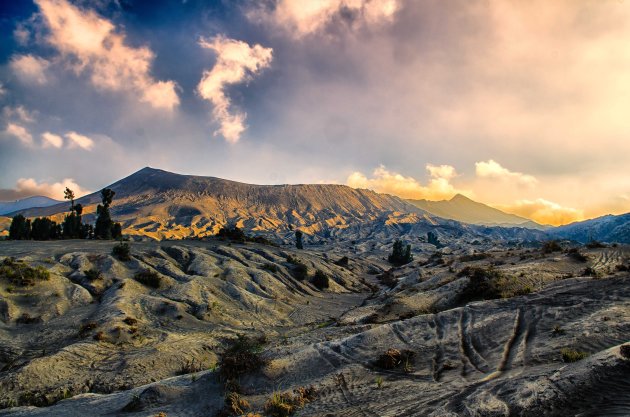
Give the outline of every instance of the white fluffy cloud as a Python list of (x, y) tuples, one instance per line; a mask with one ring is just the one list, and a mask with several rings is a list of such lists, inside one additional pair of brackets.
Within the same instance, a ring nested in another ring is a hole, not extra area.
[(436, 166), (429, 164), (425, 167), (429, 173), (431, 178), (426, 186), (422, 185), (418, 180), (412, 177), (406, 177), (398, 173), (389, 171), (382, 165), (375, 169), (372, 174), (372, 178), (369, 178), (360, 172), (354, 172), (346, 180), (347, 185), (354, 188), (367, 188), (378, 192), (396, 195), (402, 198), (415, 199), (441, 200), (450, 198), (459, 193), (464, 194), (471, 194), (471, 192), (466, 190), (457, 190), (449, 181), (457, 175), (455, 169), (451, 166), (446, 165)]
[(52, 147), (57, 148), (61, 148), (63, 145), (63, 138), (60, 136), (49, 132), (45, 132), (41, 135), (42, 139), (42, 146), (45, 148)]
[(29, 146), (33, 146), (33, 138), (30, 132), (24, 127), (15, 123), (9, 122), (5, 130), (5, 134), (16, 138), (20, 140), (24, 145)]
[(61, 200), (63, 197), (65, 188), (67, 187), (73, 190), (77, 198), (89, 193), (89, 191), (84, 189), (76, 183), (74, 179), (70, 178), (63, 179), (62, 181), (53, 183), (39, 182), (32, 178), (21, 178), (18, 179), (14, 190), (17, 195), (24, 196), (34, 196), (39, 195)]
[(517, 200), (513, 205), (497, 206), (502, 210), (528, 218), (542, 224), (560, 225), (582, 220), (584, 219), (584, 214), (582, 210), (569, 207), (565, 207), (557, 203), (540, 198), (533, 200)]
[(72, 131), (65, 134), (65, 136), (69, 141), (68, 148), (76, 148), (78, 147), (88, 151), (92, 149), (94, 145), (94, 140), (86, 136), (77, 133)]
[(27, 55), (14, 55), (10, 61), (10, 68), (19, 80), (26, 84), (30, 84), (43, 85), (47, 83), (48, 79), (46, 73), (47, 68), (50, 66), (50, 62), (42, 58), (29, 54)]
[(225, 92), (225, 88), (229, 85), (241, 83), (250, 79), (254, 75), (270, 65), (272, 58), (272, 49), (263, 47), (258, 44), (251, 46), (244, 42), (227, 38), (222, 35), (207, 39), (200, 39), (199, 43), (201, 47), (213, 50), (217, 55), (216, 63), (212, 69), (204, 71), (203, 76), (197, 87), (197, 92), (202, 98), (211, 102), (214, 106), (212, 114), (215, 120), (219, 123), (220, 127), (214, 134), (221, 134), (228, 142), (236, 143), (245, 129), (246, 112), (235, 110), (230, 111), (231, 101)]
[(249, 20), (259, 20), (272, 23), (283, 28), (292, 35), (299, 38), (312, 33), (320, 31), (335, 19), (341, 19), (345, 17), (345, 21), (352, 25), (373, 25), (391, 21), (399, 7), (398, 0), (279, 0), (273, 9), (259, 8), (248, 11)]
[(147, 47), (134, 48), (127, 45), (124, 33), (117, 31), (113, 23), (91, 11), (78, 8), (66, 0), (36, 0), (49, 33), (46, 39), (66, 59), (66, 63), (78, 73), (87, 72), (93, 85), (101, 90), (122, 91), (133, 91), (138, 97), (140, 101), (145, 102), (158, 109), (171, 110), (179, 105), (179, 98), (176, 91), (177, 87), (174, 81), (157, 81), (150, 75), (150, 68), (155, 54)]
[(529, 186), (535, 185), (537, 183), (537, 179), (533, 176), (508, 170), (495, 161), (491, 159), (490, 160), (475, 163), (476, 172), (477, 176), (484, 178), (490, 178), (514, 180), (519, 184)]

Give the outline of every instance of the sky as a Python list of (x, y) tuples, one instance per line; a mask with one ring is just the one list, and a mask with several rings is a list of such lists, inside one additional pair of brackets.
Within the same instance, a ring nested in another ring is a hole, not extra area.
[(616, 0), (493, 1), (445, 0), (154, 0), (4, 0), (0, 7), (0, 201), (44, 194), (60, 200), (67, 185), (79, 195), (99, 189), (146, 166), (187, 174), (212, 176), (259, 184), (304, 183), (339, 183), (415, 199), (443, 200), (458, 194), (543, 223), (557, 225), (608, 214), (630, 213), (630, 1)]

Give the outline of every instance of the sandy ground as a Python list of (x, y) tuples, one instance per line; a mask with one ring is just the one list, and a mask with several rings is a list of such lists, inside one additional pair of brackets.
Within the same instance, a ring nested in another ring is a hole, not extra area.
[[(113, 415), (154, 416), (161, 412), (171, 416), (214, 415), (224, 404), (224, 388), (214, 367), (227, 340), (237, 333), (266, 334), (269, 341), (262, 355), (270, 361), (266, 367), (239, 380), (253, 411), (260, 411), (272, 393), (313, 385), (319, 396), (295, 415), (305, 416), (630, 415), (630, 361), (620, 355), (620, 346), (630, 340), (630, 276), (617, 265), (628, 265), (628, 247), (581, 250), (588, 260), (579, 263), (564, 253), (541, 254), (531, 250), (495, 250), (482, 259), (471, 261), (461, 258), (470, 248), (442, 255), (442, 262), (430, 254), (392, 272), (394, 282), (382, 285), (374, 273), (386, 266), (383, 262), (350, 256), (348, 268), (334, 264), (342, 254), (332, 250), (302, 251), (258, 245), (229, 245), (224, 242), (153, 242), (132, 244), (132, 261), (122, 262), (109, 255), (113, 242), (0, 242), (0, 257), (12, 256), (49, 269), (52, 278), (29, 287), (7, 289), (7, 282), (0, 282), (0, 404), (14, 407), (0, 410), (0, 415), (51, 416)], [(467, 266), (500, 270), (506, 291), (529, 290), (511, 298), (462, 303), (459, 298), (469, 279), (458, 273)], [(308, 282), (294, 279), (286, 255), (297, 257), (308, 266), (309, 274), (319, 269), (331, 277), (330, 288), (321, 291)], [(383, 370), (375, 361), (389, 349), (414, 352), (405, 365)], [(150, 288), (134, 280), (135, 272), (153, 270), (161, 277), (160, 288)], [(563, 362), (563, 347), (586, 353), (587, 358), (571, 363)], [(143, 408), (134, 413), (120, 410), (135, 398), (142, 398)], [(93, 268), (102, 272), (100, 279), (90, 281), (83, 271)], [(18, 320), (25, 314), (36, 320), (28, 324)], [(43, 403), (55, 405), (39, 408), (26, 405)], [(185, 366), (190, 363), (200, 364), (195, 370)], [(594, 276), (584, 276), (588, 266)]]

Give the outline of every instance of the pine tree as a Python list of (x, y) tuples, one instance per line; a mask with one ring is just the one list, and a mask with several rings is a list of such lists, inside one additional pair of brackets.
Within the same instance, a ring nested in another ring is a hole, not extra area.
[(25, 218), (22, 214), (18, 214), (12, 218), (12, 221), (9, 230), (9, 239), (14, 240), (26, 240), (30, 239), (31, 229), (31, 221)]
[(303, 234), (300, 230), (296, 230), (295, 232), (296, 244), (296, 248), (299, 249), (303, 249), (303, 244), (302, 240)]
[(411, 245), (407, 245), (405, 249), (402, 241), (397, 239), (393, 244), (392, 253), (388, 256), (388, 261), (394, 265), (399, 266), (406, 264), (412, 261), (413, 257), (411, 254)]
[(112, 220), (111, 217), (109, 208), (112, 202), (115, 192), (110, 189), (106, 188), (101, 191), (102, 203), (97, 206), (97, 218), (94, 230), (94, 237), (98, 239), (113, 239), (114, 234), (118, 234), (118, 230), (122, 229), (120, 225), (116, 226)]

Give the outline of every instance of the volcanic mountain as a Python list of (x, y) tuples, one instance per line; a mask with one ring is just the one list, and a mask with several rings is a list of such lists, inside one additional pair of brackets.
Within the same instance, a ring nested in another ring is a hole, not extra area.
[[(392, 215), (410, 214), (428, 221), (434, 221), (431, 216), (400, 198), (363, 189), (355, 189), (341, 185), (253, 185), (212, 177), (182, 175), (147, 167), (109, 186), (116, 193), (112, 207), (112, 217), (122, 222), (127, 234), (148, 236), (155, 239), (213, 235), (224, 225), (232, 224), (253, 232), (287, 233), (298, 227), (306, 233), (317, 233), (329, 228), (345, 228), (353, 224), (364, 223)], [(69, 208), (67, 202), (48, 207), (28, 209), (20, 212), (28, 217), (45, 216), (61, 217)], [(96, 206), (101, 200), (98, 192), (77, 199), (84, 207), (85, 220), (93, 221)]]
[(456, 194), (452, 199), (439, 201), (419, 200), (406, 200), (415, 206), (429, 213), (442, 218), (455, 220), (466, 223), (490, 226), (517, 227), (522, 227), (543, 230), (547, 228), (527, 218), (507, 213), (484, 204), (474, 201), (460, 194)]

